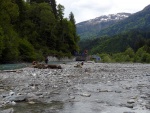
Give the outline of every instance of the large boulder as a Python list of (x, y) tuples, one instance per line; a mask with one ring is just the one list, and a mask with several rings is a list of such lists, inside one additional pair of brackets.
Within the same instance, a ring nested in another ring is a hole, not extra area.
[(27, 97), (25, 96), (27, 95), (11, 95), (13, 96), (9, 96), (4, 99), (8, 101), (13, 101), (18, 102), (25, 101)]

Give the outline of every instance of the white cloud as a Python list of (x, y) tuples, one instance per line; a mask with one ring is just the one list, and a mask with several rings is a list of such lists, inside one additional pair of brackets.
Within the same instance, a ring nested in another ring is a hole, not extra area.
[(122, 12), (134, 13), (141, 10), (146, 6), (150, 4), (150, 0), (56, 0), (56, 1), (58, 5), (59, 3), (65, 7), (65, 17), (68, 17), (71, 11), (72, 12), (74, 13), (75, 19), (77, 23), (83, 21), (91, 19), (102, 15), (109, 14), (117, 13)]

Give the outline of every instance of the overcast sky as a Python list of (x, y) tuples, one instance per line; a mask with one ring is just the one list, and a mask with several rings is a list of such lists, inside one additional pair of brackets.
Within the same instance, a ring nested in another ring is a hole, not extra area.
[(64, 10), (65, 16), (65, 17), (69, 17), (70, 12), (74, 12), (73, 13), (75, 17), (76, 23), (77, 23), (91, 19), (101, 16), (101, 15), (114, 14), (122, 12), (133, 13), (137, 12), (141, 10), (146, 6), (150, 4), (150, 0), (56, 0), (57, 4), (61, 4), (62, 5), (65, 7), (65, 12)]

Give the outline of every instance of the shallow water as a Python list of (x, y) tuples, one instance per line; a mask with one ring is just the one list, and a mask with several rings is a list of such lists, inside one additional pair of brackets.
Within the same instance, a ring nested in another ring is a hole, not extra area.
[(51, 113), (51, 112), (55, 113), (62, 109), (63, 109), (63, 104), (62, 102), (54, 101), (53, 102), (48, 104), (46, 103), (40, 103), (30, 104), (26, 102), (20, 102), (13, 106), (7, 106), (4, 108), (3, 109), (13, 108), (14, 109), (14, 113)]
[[(31, 65), (31, 63), (19, 63), (15, 64), (0, 64), (0, 70), (10, 70), (19, 69), (27, 67)], [(65, 64), (72, 63), (72, 61), (49, 61), (48, 64), (50, 64), (54, 65), (55, 64), (56, 65), (61, 64)], [(43, 61), (42, 63), (44, 63)]]
[(11, 70), (23, 68), (28, 66), (32, 64), (26, 63), (19, 63), (17, 64), (0, 64), (0, 70)]
[[(48, 83), (49, 86), (53, 86), (55, 87), (48, 90), (57, 88), (62, 91), (55, 90), (57, 91), (51, 94), (48, 103), (52, 100), (57, 100), (57, 102), (53, 102), (49, 104), (41, 103), (32, 104), (24, 103), (20, 103), (13, 106), (9, 106), (9, 108), (14, 108), (15, 112), (13, 113), (149, 113), (149, 109), (145, 108), (145, 104), (149, 104), (148, 103), (149, 96), (145, 94), (149, 94), (149, 69), (149, 65), (147, 66), (140, 65), (133, 67), (133, 65), (127, 65), (123, 66), (111, 64), (107, 65), (103, 64), (92, 64), (96, 66), (91, 69), (88, 68), (89, 64), (83, 66), (88, 66), (81, 69), (72, 68), (75, 64), (71, 65), (62, 65), (67, 67), (65, 69), (56, 71), (57, 70), (41, 70), (40, 74), (44, 77), (43, 81), (47, 82), (47, 80), (51, 80)], [(133, 108), (128, 107), (127, 102), (131, 99), (135, 100)], [(85, 73), (83, 69), (89, 69)], [(89, 94), (92, 96), (87, 96), (82, 94)], [(27, 73), (25, 77), (29, 75)], [(39, 74), (38, 77), (42, 77)], [(40, 80), (42, 78), (37, 78)], [(59, 63), (61, 62), (56, 62)]]

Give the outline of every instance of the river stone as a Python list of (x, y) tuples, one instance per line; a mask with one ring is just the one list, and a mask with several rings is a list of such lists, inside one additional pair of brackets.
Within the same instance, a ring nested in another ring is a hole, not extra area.
[(27, 98), (26, 97), (25, 95), (12, 95), (14, 96), (9, 96), (5, 98), (7, 99), (5, 100), (12, 101), (18, 102), (23, 101)]
[(147, 96), (143, 94), (144, 95), (139, 96), (142, 98), (147, 98)]
[(131, 108), (135, 107), (134, 106), (133, 104), (126, 104), (126, 107)]
[(147, 104), (145, 107), (148, 109), (150, 109), (150, 104)]
[(146, 76), (150, 76), (150, 73), (147, 73)]
[(0, 113), (14, 113), (14, 109), (12, 108), (7, 109), (2, 111), (0, 111)]
[(117, 93), (121, 93), (121, 91), (119, 90), (114, 91)]
[(98, 92), (110, 92), (106, 89), (102, 89), (104, 90), (98, 89), (97, 88)]
[(75, 96), (70, 96), (69, 99), (75, 99)]
[(35, 102), (34, 101), (30, 101), (27, 103), (31, 104), (35, 104)]
[(34, 94), (37, 96), (40, 96), (44, 94), (42, 92), (38, 92)]
[(131, 99), (126, 102), (130, 104), (135, 103), (135, 100), (134, 99)]
[(86, 97), (90, 97), (92, 95), (88, 93), (83, 93), (79, 95)]

